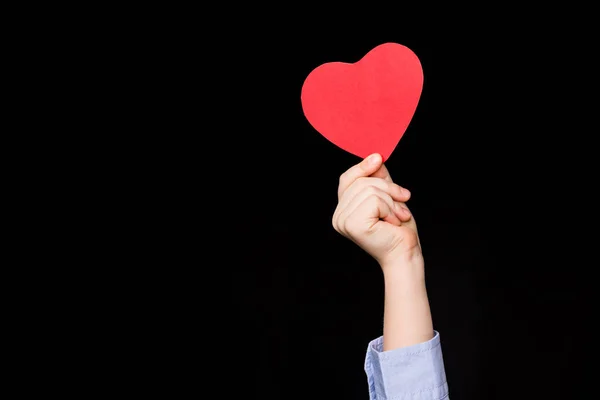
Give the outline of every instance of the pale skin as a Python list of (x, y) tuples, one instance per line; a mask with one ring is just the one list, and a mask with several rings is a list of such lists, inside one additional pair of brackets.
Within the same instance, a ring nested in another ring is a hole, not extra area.
[(434, 333), (429, 303), (425, 285), (424, 262), (415, 221), (406, 204), (410, 197), (410, 192), (393, 181), (379, 154), (372, 154), (358, 164), (351, 167), (340, 176), (338, 191), (338, 204), (332, 218), (333, 227), (341, 234), (358, 245), (375, 259), (383, 271), (385, 296), (384, 307), (383, 350), (387, 351), (424, 342), (433, 338)]

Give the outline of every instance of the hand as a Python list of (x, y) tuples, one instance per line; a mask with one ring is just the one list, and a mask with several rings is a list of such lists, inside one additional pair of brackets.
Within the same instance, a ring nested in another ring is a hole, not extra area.
[(409, 260), (422, 255), (415, 221), (405, 203), (410, 197), (410, 192), (393, 182), (379, 154), (372, 154), (363, 161), (349, 169), (340, 176), (338, 191), (338, 204), (332, 219), (332, 223), (335, 230), (357, 244), (374, 258), (384, 270), (386, 266), (396, 263), (400, 260)]

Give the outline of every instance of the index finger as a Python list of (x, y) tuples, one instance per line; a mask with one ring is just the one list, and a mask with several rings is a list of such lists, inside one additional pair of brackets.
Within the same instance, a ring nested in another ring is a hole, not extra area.
[(381, 178), (389, 182), (393, 182), (393, 181), (389, 172), (385, 165), (386, 164), (382, 164), (379, 169), (369, 176), (374, 177), (376, 177)]
[(383, 164), (381, 155), (374, 153), (367, 157), (359, 163), (353, 166), (347, 170), (340, 176), (338, 190), (338, 198), (342, 197), (341, 196), (350, 185), (359, 178), (371, 176), (374, 177), (381, 178), (389, 182), (393, 182), (387, 168)]

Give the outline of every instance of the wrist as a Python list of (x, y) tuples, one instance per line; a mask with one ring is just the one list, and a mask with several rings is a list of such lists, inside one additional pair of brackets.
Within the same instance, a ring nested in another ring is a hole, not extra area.
[(380, 262), (380, 266), (383, 272), (385, 280), (392, 282), (418, 283), (423, 282), (425, 277), (424, 270), (424, 260), (421, 251), (416, 251), (414, 252), (406, 252), (399, 256)]

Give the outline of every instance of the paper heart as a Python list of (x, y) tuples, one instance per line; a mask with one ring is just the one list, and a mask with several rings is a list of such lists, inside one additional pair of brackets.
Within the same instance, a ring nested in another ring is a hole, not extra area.
[(302, 87), (301, 100), (303, 111), (307, 119), (314, 128), (327, 139), (342, 149), (362, 158), (376, 152), (382, 155), (384, 161), (388, 159), (406, 131), (414, 115), (421, 95), (423, 84), (423, 73), (421, 64), (415, 53), (405, 46), (395, 43), (386, 43), (375, 47), (356, 63), (331, 62), (320, 65), (307, 76)]

